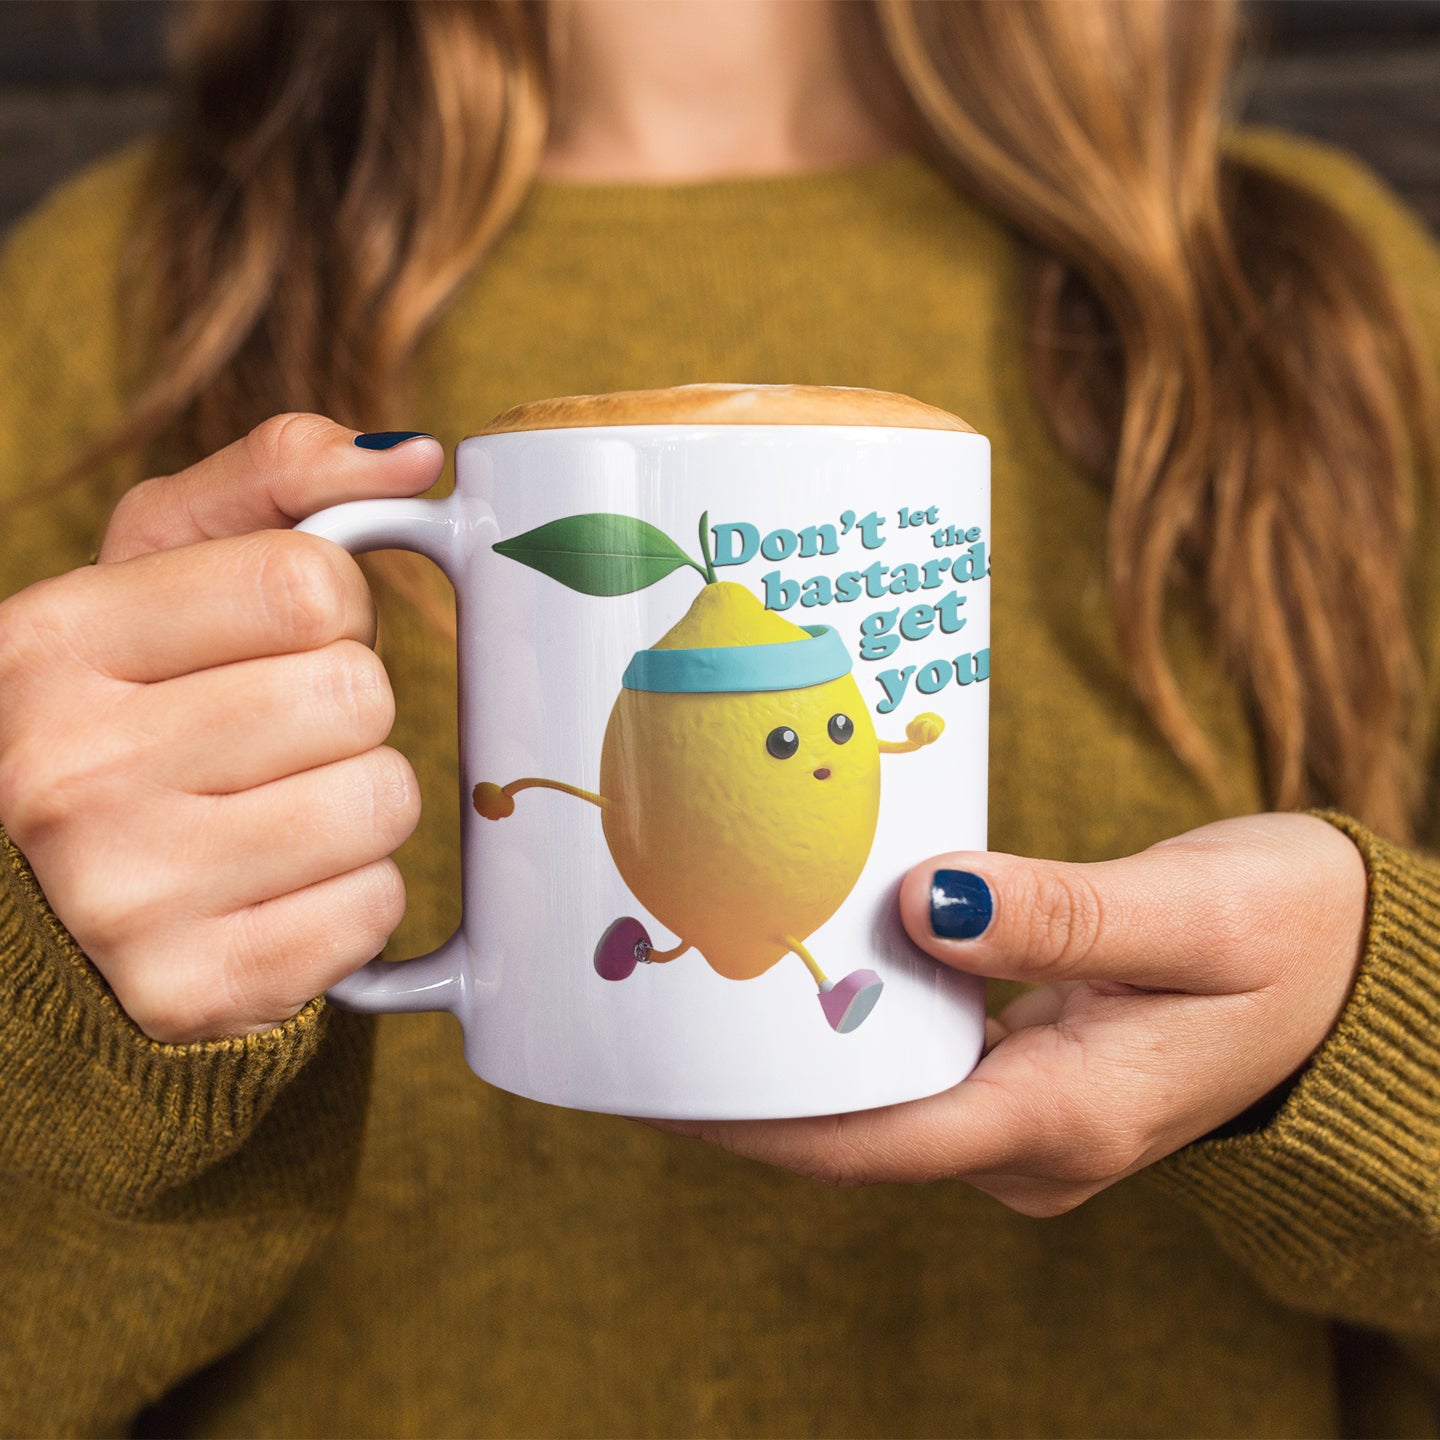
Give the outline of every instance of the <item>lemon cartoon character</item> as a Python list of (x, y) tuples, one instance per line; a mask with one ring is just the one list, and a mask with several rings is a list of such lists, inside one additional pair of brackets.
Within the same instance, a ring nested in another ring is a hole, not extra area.
[[(929, 713), (912, 719), (904, 742), (879, 741), (851, 670), (850, 653), (832, 627), (800, 627), (764, 607), (744, 586), (715, 579), (708, 548), (708, 517), (701, 517), (702, 567), (660, 532), (631, 517), (590, 515), (555, 522), (495, 548), (586, 593), (626, 593), (688, 564), (708, 581), (684, 617), (651, 648), (632, 657), (610, 715), (602, 748), (600, 793), (535, 777), (474, 787), (474, 803), (481, 816), (497, 821), (514, 812), (514, 794), (528, 788), (553, 788), (599, 805), (605, 840), (622, 879), (653, 916), (679, 937), (673, 947), (658, 950), (643, 922), (628, 916), (611, 923), (594, 950), (594, 968), (607, 980), (623, 980), (641, 963), (667, 963), (694, 948), (722, 976), (739, 981), (758, 977), (791, 952), (804, 962), (818, 985), (820, 1005), (833, 1030), (851, 1032), (866, 1019), (884, 986), (870, 968), (830, 981), (804, 943), (842, 904), (866, 865), (878, 822), (881, 753), (915, 751), (939, 738), (944, 722)], [(614, 573), (629, 550), (635, 553), (628, 575)]]

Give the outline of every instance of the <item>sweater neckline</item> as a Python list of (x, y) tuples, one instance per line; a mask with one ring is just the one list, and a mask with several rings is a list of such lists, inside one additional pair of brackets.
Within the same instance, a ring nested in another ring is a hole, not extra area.
[(954, 196), (950, 186), (924, 159), (911, 152), (902, 152), (857, 164), (821, 170), (672, 182), (592, 182), (539, 178), (533, 183), (517, 219), (524, 223), (593, 225), (599, 223), (672, 225), (676, 223), (726, 223), (739, 220), (762, 221), (773, 215), (783, 216), (787, 223), (853, 210), (858, 203), (912, 202), (926, 189)]

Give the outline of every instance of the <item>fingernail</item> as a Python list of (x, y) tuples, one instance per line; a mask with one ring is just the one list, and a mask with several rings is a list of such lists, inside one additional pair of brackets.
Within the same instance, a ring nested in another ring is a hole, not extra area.
[(353, 441), (356, 446), (368, 450), (381, 451), (390, 450), (414, 438), (435, 438), (427, 432), (402, 430), (398, 431), (370, 432), (357, 435)]
[(959, 870), (942, 869), (934, 872), (931, 883), (931, 927), (934, 934), (941, 938), (965, 940), (975, 938), (985, 931), (993, 917), (993, 898), (988, 884), (977, 874)]

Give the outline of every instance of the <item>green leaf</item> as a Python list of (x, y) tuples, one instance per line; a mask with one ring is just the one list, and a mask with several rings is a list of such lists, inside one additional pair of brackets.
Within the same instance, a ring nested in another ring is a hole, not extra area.
[(561, 518), (493, 546), (496, 552), (539, 571), (580, 593), (599, 596), (621, 595), (645, 588), (685, 565), (701, 568), (665, 534), (639, 518), (607, 513), (592, 513)]

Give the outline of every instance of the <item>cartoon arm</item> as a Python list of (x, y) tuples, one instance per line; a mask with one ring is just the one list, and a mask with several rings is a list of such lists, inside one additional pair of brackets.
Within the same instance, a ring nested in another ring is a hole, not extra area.
[(515, 810), (514, 793), (531, 788), (543, 788), (556, 790), (587, 801), (603, 809), (609, 802), (602, 796), (568, 784), (526, 776), (502, 787), (490, 782), (481, 782), (474, 787), (472, 798), (475, 809), (484, 818), (495, 821), (508, 817)]
[(927, 712), (916, 716), (908, 723), (906, 731), (907, 740), (902, 742), (879, 740), (878, 747), (881, 753), (907, 753), (915, 751), (935, 742), (944, 731), (944, 720), (934, 713)]

